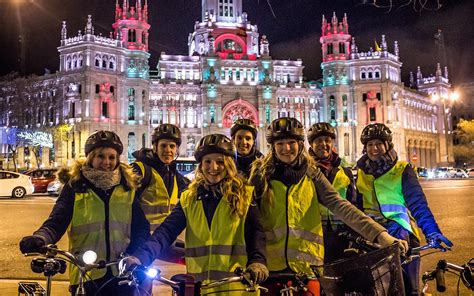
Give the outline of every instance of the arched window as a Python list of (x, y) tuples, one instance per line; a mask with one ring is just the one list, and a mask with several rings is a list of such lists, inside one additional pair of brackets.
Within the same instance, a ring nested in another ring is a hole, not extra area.
[(98, 55), (96, 55), (95, 60), (95, 65), (96, 67), (100, 67), (101, 63), (101, 57)]
[(71, 58), (69, 55), (66, 60), (66, 70), (70, 70), (72, 67), (72, 63)]
[(327, 44), (327, 54), (333, 54), (333, 45), (334, 44), (331, 43)]
[(128, 120), (135, 120), (135, 101), (134, 97), (129, 97), (128, 108)]
[(130, 29), (128, 32), (128, 42), (136, 42), (136, 31), (134, 29)]

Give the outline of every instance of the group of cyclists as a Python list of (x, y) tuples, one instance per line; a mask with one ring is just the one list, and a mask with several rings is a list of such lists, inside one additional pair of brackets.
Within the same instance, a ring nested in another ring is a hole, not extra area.
[[(357, 162), (357, 180), (353, 177), (351, 169), (339, 156), (335, 147), (336, 131), (330, 124), (323, 122), (314, 124), (306, 131), (298, 119), (286, 117), (273, 120), (264, 133), (270, 151), (264, 156), (256, 146), (258, 128), (250, 119), (237, 119), (230, 130), (231, 138), (221, 134), (207, 134), (197, 143), (194, 156), (198, 164), (192, 183), (176, 170), (176, 160), (181, 142), (181, 130), (173, 124), (162, 124), (153, 130), (151, 149), (145, 148), (135, 153), (137, 160), (130, 166), (120, 161), (123, 146), (118, 136), (112, 131), (98, 131), (90, 135), (85, 144), (86, 160), (77, 160), (71, 169), (64, 169), (59, 173), (65, 185), (49, 217), (37, 231), (21, 240), (19, 249), (24, 253), (40, 252), (45, 245), (58, 242), (67, 230), (71, 253), (78, 254), (92, 248), (98, 253), (98, 259), (108, 261), (117, 260), (122, 252), (129, 255), (122, 260), (125, 271), (137, 265), (150, 266), (155, 259), (186, 263), (187, 274), (204, 283), (231, 276), (236, 267), (243, 267), (253, 280), (269, 289), (268, 295), (277, 295), (277, 287), (265, 282), (270, 272), (313, 274), (311, 266), (320, 266), (345, 257), (344, 251), (350, 244), (337, 233), (350, 230), (383, 247), (398, 243), (402, 252), (420, 244), (420, 228), (426, 238), (453, 245), (441, 232), (428, 206), (426, 198), (411, 165), (397, 157), (389, 127), (379, 123), (367, 125), (362, 132), (363, 155)], [(116, 277), (118, 270), (110, 268), (91, 272), (84, 283), (87, 293), (93, 294), (101, 284), (110, 281), (101, 291), (101, 295), (135, 295), (135, 290), (127, 286), (119, 286)], [(403, 266), (409, 279), (405, 284), (413, 295), (418, 295), (419, 259)], [(319, 282), (311, 279), (302, 295), (319, 295)], [(71, 294), (77, 287), (78, 275), (73, 266), (70, 270)], [(177, 237), (185, 230), (184, 253), (176, 246)], [(226, 290), (239, 290), (241, 283), (231, 283)], [(142, 288), (151, 294), (151, 285), (145, 281)], [(244, 291), (224, 295), (247, 295)], [(306, 139), (310, 149), (304, 145)]]

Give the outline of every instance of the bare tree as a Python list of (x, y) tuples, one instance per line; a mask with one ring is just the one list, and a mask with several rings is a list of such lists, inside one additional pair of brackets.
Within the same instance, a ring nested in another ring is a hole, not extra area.
[(420, 12), (423, 10), (439, 10), (442, 6), (441, 0), (361, 0), (361, 4), (366, 5), (370, 5), (378, 8), (387, 9), (389, 13), (393, 9), (399, 9), (411, 6), (414, 11)]

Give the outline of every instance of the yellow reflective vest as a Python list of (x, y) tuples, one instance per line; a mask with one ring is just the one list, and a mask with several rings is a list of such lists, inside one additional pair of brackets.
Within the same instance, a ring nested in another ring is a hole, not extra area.
[(363, 170), (358, 169), (358, 175), (356, 184), (358, 191), (362, 194), (364, 211), (368, 213), (375, 212), (379, 209), (381, 214), (387, 219), (396, 222), (408, 231), (416, 235), (418, 230), (414, 230), (411, 224), (411, 217), (409, 211), (406, 206), (402, 190), (402, 178), (403, 172), (409, 163), (405, 161), (398, 161), (390, 170), (383, 175), (377, 178), (371, 175), (366, 174)]
[(324, 256), (323, 234), (318, 199), (314, 183), (310, 177), (304, 176), (299, 183), (288, 187), (279, 181), (271, 180), (270, 184), (274, 197), (274, 205), (270, 206), (265, 200), (261, 200), (260, 206), (261, 220), (266, 236), (267, 244), (266, 248), (267, 256), (267, 264), (270, 271), (279, 271), (288, 268), (296, 272), (302, 272), (308, 274), (313, 274), (310, 265), (322, 265)]
[[(350, 178), (346, 174), (342, 166), (339, 166), (336, 174), (332, 183), (332, 185), (342, 198), (344, 199), (348, 198), (346, 196), (347, 190), (351, 182)], [(320, 205), (321, 218), (324, 225), (329, 222), (339, 224), (344, 223), (339, 220), (335, 220), (333, 213), (328, 209), (321, 204)]]
[[(97, 261), (112, 261), (118, 259), (120, 254), (126, 250), (130, 243), (131, 237), (131, 229), (132, 207), (135, 194), (135, 190), (130, 190), (126, 191), (122, 185), (118, 185), (114, 189), (109, 201), (108, 212), (106, 212), (105, 204), (93, 190), (89, 189), (82, 193), (76, 191), (72, 218), (68, 228), (69, 246), (70, 252), (74, 254), (82, 254), (88, 250), (94, 250), (97, 254)], [(83, 280), (86, 281), (100, 279), (106, 274), (107, 269), (95, 269), (87, 273)], [(70, 279), (71, 286), (79, 284), (79, 271), (75, 265), (69, 263)], [(106, 241), (106, 230), (108, 228), (109, 237)], [(107, 244), (109, 248), (109, 256), (107, 259)], [(117, 275), (117, 269), (112, 269), (113, 273)], [(106, 225), (106, 215), (108, 215), (108, 225)]]
[[(162, 178), (158, 172), (153, 168), (151, 166), (151, 175), (150, 183), (143, 191), (139, 199), (141, 207), (146, 217), (150, 224), (150, 231), (153, 232), (164, 220), (170, 213), (172, 209), (178, 202), (178, 188), (176, 176), (174, 178), (174, 183), (171, 195), (169, 194)], [(143, 177), (145, 174), (145, 170), (143, 162), (135, 162), (140, 167)]]
[[(245, 219), (248, 208), (246, 210), (245, 216), (241, 218), (231, 215), (231, 208), (225, 196), (221, 198), (212, 219), (211, 227), (209, 229), (202, 202), (194, 196), (187, 190), (182, 193), (180, 198), (180, 202), (187, 221), (185, 242), (186, 250), (186, 261), (187, 273), (191, 275), (198, 281), (205, 283), (229, 277), (235, 276), (233, 272), (237, 267), (246, 267), (247, 256), (244, 232)], [(205, 289), (205, 293), (219, 293), (215, 295), (247, 295), (241, 291), (246, 288), (240, 283), (233, 283), (228, 285), (224, 285), (212, 290)], [(247, 192), (249, 200), (252, 198), (253, 191), (253, 187), (247, 186)], [(240, 290), (240, 292), (223, 292), (229, 290)]]

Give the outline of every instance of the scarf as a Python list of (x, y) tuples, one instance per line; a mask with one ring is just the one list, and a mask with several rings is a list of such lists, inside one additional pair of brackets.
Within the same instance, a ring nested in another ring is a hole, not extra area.
[(317, 161), (317, 165), (325, 176), (328, 177), (329, 175), (336, 166), (336, 168), (341, 164), (341, 160), (339, 156), (336, 152), (332, 151), (332, 152), (328, 158), (321, 159), (317, 158), (312, 148), (309, 149), (309, 154)]
[(258, 158), (262, 157), (263, 155), (257, 149), (256, 151), (255, 146), (252, 151), (252, 152), (245, 156), (238, 154), (237, 155), (236, 161), (237, 169), (244, 174), (244, 176), (248, 178), (249, 177), (252, 163)]
[(277, 161), (275, 165), (275, 171), (272, 178), (281, 182), (288, 186), (296, 184), (303, 178), (307, 171), (308, 166), (306, 160), (299, 160), (295, 163), (291, 164), (286, 164), (282, 162)]
[(390, 170), (394, 166), (398, 159), (397, 154), (393, 148), (388, 151), (377, 160), (373, 162), (365, 153), (357, 163), (358, 167), (362, 169), (366, 174), (369, 174), (377, 178), (381, 176)]
[(96, 187), (100, 189), (105, 191), (110, 189), (114, 187), (120, 183), (121, 179), (120, 167), (118, 167), (112, 171), (104, 171), (100, 170), (87, 166), (83, 166), (81, 170), (84, 177)]

